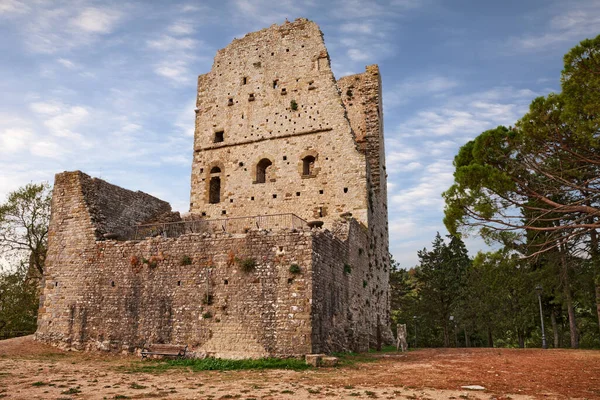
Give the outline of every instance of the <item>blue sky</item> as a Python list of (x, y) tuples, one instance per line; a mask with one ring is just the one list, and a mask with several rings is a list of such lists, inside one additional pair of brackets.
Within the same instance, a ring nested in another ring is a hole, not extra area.
[[(417, 263), (416, 251), (430, 245), (436, 231), (445, 232), (442, 222), (443, 203), (440, 194), (452, 184), (452, 159), (461, 145), (485, 130), (501, 124), (511, 125), (525, 112), (532, 98), (558, 90), (563, 54), (583, 39), (600, 34), (600, 1), (507, 0), (503, 1), (459, 0), (333, 0), (329, 1), (271, 0), (176, 1), (0, 0), (0, 192), (0, 197), (30, 181), (52, 181), (56, 172), (78, 169), (124, 187), (147, 192), (171, 202), (175, 210), (188, 211), (194, 115), (195, 82), (198, 75), (209, 71), (216, 51), (246, 33), (302, 16), (318, 22), (324, 34), (336, 77), (363, 71), (365, 65), (379, 63), (383, 79), (385, 128), (388, 171), (391, 251), (405, 269)], [(466, 239), (472, 255), (483, 246), (476, 236)]]

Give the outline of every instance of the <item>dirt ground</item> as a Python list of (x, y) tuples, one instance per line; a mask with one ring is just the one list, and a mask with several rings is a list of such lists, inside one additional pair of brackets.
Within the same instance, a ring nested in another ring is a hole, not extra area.
[[(519, 349), (423, 349), (402, 354), (394, 353), (373, 354), (378, 359), (370, 362), (357, 362), (348, 366), (300, 371), (275, 370), (257, 371), (193, 372), (181, 369), (160, 373), (132, 373), (127, 371), (141, 363), (138, 357), (88, 353), (66, 352), (33, 341), (32, 336), (0, 341), (0, 398), (15, 399), (132, 399), (157, 398), (180, 399), (274, 399), (525, 399), (600, 399), (600, 351)], [(480, 385), (486, 388), (482, 391), (471, 391), (460, 388), (466, 385)]]

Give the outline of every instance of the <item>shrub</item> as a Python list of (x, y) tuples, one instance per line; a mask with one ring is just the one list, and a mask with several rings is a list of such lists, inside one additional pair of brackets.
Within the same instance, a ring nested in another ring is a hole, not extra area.
[(291, 100), (290, 107), (292, 111), (294, 111), (298, 110), (298, 105), (296, 101), (295, 100)]
[(208, 311), (202, 315), (203, 319), (208, 319), (212, 318), (212, 313), (209, 311)]
[(192, 264), (192, 260), (189, 256), (185, 255), (181, 258), (180, 263), (183, 266), (191, 265)]
[(351, 274), (352, 270), (352, 266), (349, 264), (345, 263), (344, 266), (344, 273), (347, 274)]
[(366, 288), (367, 284), (367, 281), (365, 280), (363, 280), (363, 288)]
[(289, 272), (293, 274), (297, 274), (301, 273), (301, 269), (299, 265), (297, 264), (291, 264), (289, 268)]
[(238, 259), (236, 260), (238, 264), (242, 270), (243, 271), (248, 273), (254, 270), (257, 264), (255, 259), (253, 258), (246, 258), (244, 259)]

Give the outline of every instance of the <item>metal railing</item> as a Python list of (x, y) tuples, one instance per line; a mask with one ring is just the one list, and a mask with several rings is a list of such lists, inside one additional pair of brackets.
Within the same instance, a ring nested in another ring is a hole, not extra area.
[(292, 213), (287, 214), (281, 214), (226, 218), (222, 219), (201, 219), (176, 222), (145, 224), (133, 227), (128, 235), (127, 240), (142, 240), (146, 238), (161, 236), (167, 238), (173, 238), (178, 237), (184, 234), (197, 233), (217, 233), (221, 232), (234, 233), (245, 233), (251, 230), (256, 230), (261, 229), (268, 230), (291, 229), (299, 229), (308, 228), (308, 222)]

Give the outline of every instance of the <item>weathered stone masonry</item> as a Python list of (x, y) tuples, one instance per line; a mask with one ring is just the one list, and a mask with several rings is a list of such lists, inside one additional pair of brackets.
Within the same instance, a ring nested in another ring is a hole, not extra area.
[[(323, 220), (324, 229), (301, 228), (265, 230), (253, 226), (241, 233), (210, 231), (169, 238), (160, 236), (141, 240), (127, 240), (136, 224), (182, 221), (167, 203), (144, 193), (126, 190), (76, 171), (57, 174), (54, 188), (44, 288), (36, 337), (63, 347), (112, 351), (136, 351), (146, 342), (186, 344), (195, 352), (225, 357), (298, 356), (309, 353), (364, 349), (390, 337), (389, 324), (387, 203), (380, 78), (377, 66), (368, 66), (366, 72), (335, 81), (319, 28), (308, 20), (298, 20), (247, 35), (217, 53), (212, 71), (199, 77), (191, 198), (191, 219), (238, 217), (292, 212), (307, 220)], [(245, 260), (255, 260), (255, 267), (244, 270)]]

